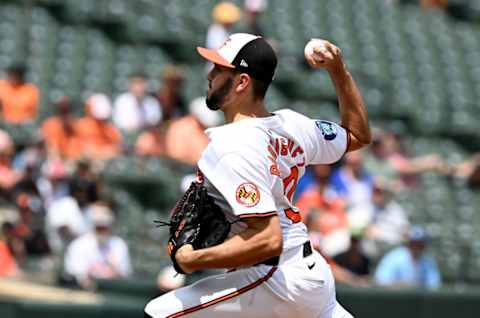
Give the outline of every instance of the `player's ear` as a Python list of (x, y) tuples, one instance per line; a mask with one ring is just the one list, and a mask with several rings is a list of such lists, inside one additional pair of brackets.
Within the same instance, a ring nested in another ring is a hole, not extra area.
[(238, 94), (239, 93), (245, 90), (251, 82), (251, 79), (249, 75), (245, 73), (240, 73), (242, 74), (239, 74), (236, 87), (235, 86), (235, 90)]

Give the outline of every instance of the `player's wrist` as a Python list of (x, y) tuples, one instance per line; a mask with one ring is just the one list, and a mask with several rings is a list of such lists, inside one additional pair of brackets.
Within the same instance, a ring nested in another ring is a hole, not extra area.
[(336, 79), (340, 79), (349, 77), (350, 75), (349, 71), (345, 63), (342, 60), (342, 62), (335, 65), (333, 65), (327, 69), (327, 70), (332, 78)]
[(177, 263), (185, 273), (189, 274), (197, 270), (194, 266), (194, 260), (195, 260), (193, 247), (189, 244), (183, 246), (177, 251), (175, 255), (175, 259)]

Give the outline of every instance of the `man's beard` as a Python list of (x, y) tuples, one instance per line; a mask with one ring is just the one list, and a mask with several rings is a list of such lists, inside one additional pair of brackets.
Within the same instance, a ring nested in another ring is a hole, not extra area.
[(207, 107), (211, 110), (218, 110), (220, 109), (220, 105), (224, 102), (224, 99), (230, 90), (232, 86), (233, 80), (232, 78), (228, 78), (217, 90), (211, 93), (210, 98), (207, 93), (206, 102)]

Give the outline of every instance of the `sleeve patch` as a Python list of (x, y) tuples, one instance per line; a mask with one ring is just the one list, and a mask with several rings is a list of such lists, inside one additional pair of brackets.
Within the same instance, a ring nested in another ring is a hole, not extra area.
[(337, 131), (335, 126), (330, 122), (321, 120), (316, 120), (318, 121), (315, 121), (317, 127), (320, 129), (323, 136), (325, 140), (330, 141), (335, 139), (337, 135)]
[(236, 193), (236, 199), (238, 203), (244, 206), (249, 207), (253, 207), (257, 205), (260, 200), (260, 193), (256, 185), (252, 183), (243, 183), (237, 188)]

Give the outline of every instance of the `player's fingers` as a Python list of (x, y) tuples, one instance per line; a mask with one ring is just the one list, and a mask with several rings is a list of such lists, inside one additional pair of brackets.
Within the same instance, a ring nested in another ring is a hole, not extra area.
[(318, 53), (313, 54), (312, 56), (315, 61), (328, 60), (332, 59), (333, 57), (332, 53), (329, 52), (325, 50)]
[(318, 56), (314, 56), (313, 58), (312, 56), (312, 61), (314, 64), (323, 63), (325, 62), (325, 59)]
[(340, 54), (340, 49), (338, 47), (334, 46), (332, 46), (331, 49), (332, 54), (336, 55), (334, 56), (339, 56)]
[(313, 51), (315, 51), (314, 52), (313, 56), (315, 57), (316, 56), (322, 58), (326, 58), (326, 55), (329, 53), (327, 49), (323, 46), (318, 46), (320, 47), (315, 47)]
[(340, 49), (336, 46), (329, 42), (325, 43), (325, 46), (329, 52), (336, 56), (341, 54), (341, 53)]
[(342, 54), (342, 50), (339, 48), (335, 46), (335, 55), (340, 57), (344, 56)]
[(312, 56), (308, 56), (307, 58), (307, 62), (311, 65), (314, 66), (316, 63)]
[(323, 59), (325, 58), (324, 56), (325, 52), (323, 51), (318, 50), (314, 50), (314, 53), (312, 55), (312, 59), (317, 60)]
[(326, 47), (322, 46), (318, 46), (313, 49), (314, 53), (319, 54), (324, 54), (328, 52), (328, 49)]

